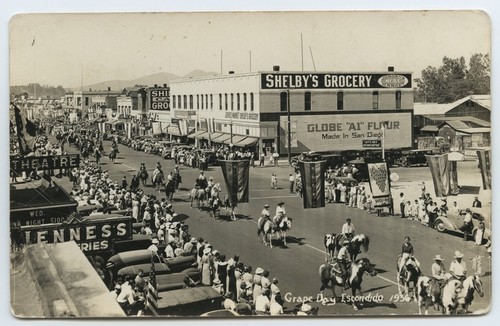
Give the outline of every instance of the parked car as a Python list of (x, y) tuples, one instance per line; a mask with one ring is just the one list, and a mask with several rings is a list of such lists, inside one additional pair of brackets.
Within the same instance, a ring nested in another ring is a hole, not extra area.
[(219, 310), (215, 310), (207, 312), (201, 315), (203, 317), (214, 317), (218, 318), (223, 317), (229, 317), (240, 316), (238, 313), (232, 310), (228, 309), (217, 309)]
[[(201, 276), (200, 271), (196, 268), (190, 268), (178, 273), (156, 275), (157, 288), (158, 292), (172, 291), (173, 290), (183, 289), (186, 283), (184, 281), (187, 276), (190, 282), (198, 285), (201, 280)], [(149, 274), (144, 276), (145, 281), (149, 281)]]
[[(462, 209), (458, 214), (449, 214), (446, 216), (438, 216), (435, 221), (434, 226), (438, 232), (444, 232), (448, 231), (453, 233), (464, 234), (459, 228), (463, 225), (463, 219), (466, 214), (466, 210)], [(476, 208), (471, 209), (472, 214), (473, 226), (472, 234), (471, 235), (475, 237), (478, 227), (479, 221), (486, 221), (482, 211)], [(483, 238), (487, 239), (491, 234), (491, 230), (486, 227), (484, 233)]]
[(400, 158), (398, 162), (401, 166), (405, 167), (418, 166), (426, 166), (427, 164), (427, 160), (425, 156), (426, 155), (432, 155), (434, 154), (433, 150), (410, 150), (408, 151), (403, 151)]
[(125, 240), (115, 241), (113, 253), (115, 255), (119, 253), (135, 250), (143, 249), (147, 249), (151, 244), (152, 236), (143, 234), (133, 234), (131, 240)]
[[(130, 272), (127, 269), (124, 273), (123, 271), (126, 267), (135, 266), (143, 264), (151, 264), (152, 252), (146, 249), (134, 250), (119, 253), (109, 258), (106, 264), (106, 268), (114, 274), (126, 273)], [(170, 273), (179, 272), (188, 268), (195, 267), (197, 266), (196, 259), (196, 255), (191, 255), (165, 259), (158, 255), (153, 255), (153, 259), (155, 263), (163, 264), (167, 267), (164, 269)]]

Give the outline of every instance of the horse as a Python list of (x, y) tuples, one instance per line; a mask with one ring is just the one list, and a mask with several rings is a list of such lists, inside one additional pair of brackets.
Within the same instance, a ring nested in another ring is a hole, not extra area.
[[(351, 244), (348, 248), (350, 257), (352, 261), (356, 260), (358, 255), (361, 251), (366, 252), (369, 250), (369, 241), (370, 243), (369, 237), (363, 234), (353, 236), (350, 240)], [(342, 246), (343, 243), (346, 238), (343, 234), (338, 234), (335, 238), (335, 247), (337, 253)]]
[(214, 219), (218, 219), (220, 216), (220, 208), (222, 207), (223, 203), (221, 199), (217, 196), (218, 197), (211, 197), (209, 201), (210, 210), (211, 214)]
[[(403, 286), (404, 288), (404, 294), (408, 303), (410, 299), (408, 296), (410, 288), (413, 293), (413, 299), (417, 302), (417, 285), (418, 279), (421, 275), (421, 271), (414, 258), (410, 256), (400, 272), (399, 268), (402, 257), (400, 254), (397, 261), (397, 275), (398, 291), (400, 296), (404, 295), (400, 287)], [(412, 288), (409, 284), (413, 284)]]
[(152, 186), (155, 187), (156, 187), (157, 191), (160, 191), (160, 188), (164, 181), (164, 175), (162, 171), (157, 169), (157, 170), (154, 171), (151, 180), (152, 178)]
[(140, 179), (141, 183), (142, 186), (145, 187), (147, 186), (148, 173), (145, 167), (143, 168), (141, 168), (137, 175), (138, 178)]
[(335, 242), (336, 234), (334, 233), (328, 233), (324, 236), (325, 256), (325, 261), (332, 260), (333, 260), (335, 253)]
[(274, 217), (274, 233), (278, 235), (278, 239), (282, 239), (284, 247), (285, 246), (287, 245), (286, 241), (287, 237), (287, 231), (291, 229), (292, 225), (291, 219), (287, 216), (284, 216), (280, 218), (278, 217)]
[(271, 249), (272, 247), (272, 237), (273, 233), (274, 225), (271, 220), (260, 217), (257, 222), (258, 226), (258, 230), (257, 234), (260, 238), (262, 234), (262, 239), (263, 243), (267, 246), (266, 238), (267, 239), (269, 239), (269, 244)]
[(165, 184), (165, 189), (166, 199), (170, 201), (174, 200), (173, 199), (173, 196), (175, 192), (175, 183), (171, 180)]
[(482, 282), (480, 277), (476, 274), (477, 275), (472, 275), (467, 277), (462, 284), (462, 289), (458, 295), (458, 307), (460, 307), (464, 313), (469, 313), (469, 307), (474, 299), (474, 291), (478, 293), (480, 297), (484, 296), (483, 282)]
[(458, 280), (453, 278), (449, 280), (446, 284), (443, 289), (442, 302), (445, 309), (445, 313), (450, 315), (457, 313), (458, 301), (458, 296), (462, 289), (462, 283)]
[[(349, 278), (351, 286), (352, 304), (354, 310), (359, 310), (355, 300), (356, 294), (362, 295), (361, 286), (363, 274), (367, 273), (371, 276), (376, 276), (377, 274), (375, 269), (375, 265), (370, 262), (368, 258), (362, 258), (350, 263), (348, 267), (350, 277)], [(336, 300), (335, 286), (343, 287), (346, 281), (342, 276), (338, 261), (334, 260), (332, 263), (328, 263), (320, 265), (319, 271), (321, 282), (320, 293), (322, 294), (325, 288), (329, 288), (332, 290), (333, 296)]]
[(191, 207), (193, 207), (193, 203), (196, 203), (196, 207), (199, 209), (201, 209), (201, 204), (207, 199), (205, 190), (198, 187), (194, 187), (190, 192), (190, 197)]
[(419, 314), (422, 315), (422, 307), (426, 308), (425, 309), (423, 314), (428, 315), (428, 309), (431, 304), (434, 305), (435, 310), (441, 311), (444, 315), (445, 310), (442, 303), (442, 288), (441, 284), (439, 280), (435, 278), (427, 276), (419, 276), (417, 283), (417, 302), (419, 310)]
[(109, 158), (111, 162), (111, 163), (115, 163), (115, 160), (117, 156), (117, 154), (114, 148), (112, 149), (111, 150), (109, 154)]

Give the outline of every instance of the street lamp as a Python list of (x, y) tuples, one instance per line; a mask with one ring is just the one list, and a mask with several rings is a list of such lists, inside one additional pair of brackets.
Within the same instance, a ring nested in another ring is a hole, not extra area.
[(291, 166), (291, 128), (290, 109), (290, 90), (287, 90), (287, 139), (288, 143), (287, 150), (288, 158), (288, 162)]

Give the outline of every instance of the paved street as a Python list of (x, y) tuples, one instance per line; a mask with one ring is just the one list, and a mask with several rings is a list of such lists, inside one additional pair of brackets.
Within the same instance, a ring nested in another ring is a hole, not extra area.
[[(179, 192), (175, 194), (174, 210), (189, 215), (188, 224), (193, 235), (207, 239), (214, 247), (229, 257), (238, 253), (243, 262), (255, 268), (261, 267), (270, 271), (272, 277), (278, 277), (280, 290), (288, 302), (311, 296), (316, 300), (321, 285), (318, 271), (319, 267), (325, 260), (323, 237), (326, 232), (339, 233), (346, 218), (351, 216), (357, 232), (368, 235), (371, 239), (369, 253), (362, 253), (359, 257), (368, 257), (376, 266), (379, 275), (372, 277), (365, 274), (362, 285), (363, 293), (383, 296), (382, 301), (375, 303), (366, 303), (363, 309), (355, 313), (369, 315), (394, 314), (418, 314), (418, 308), (415, 302), (406, 303), (397, 301), (396, 262), (405, 235), (409, 235), (424, 273), (429, 276), (433, 257), (439, 253), (444, 259), (444, 266), (448, 268), (456, 249), (464, 253), (469, 275), (473, 273), (471, 259), (477, 255), (483, 256), (482, 277), (486, 295), (482, 298), (476, 295), (471, 311), (485, 310), (491, 299), (491, 261), (487, 256), (486, 249), (475, 245), (473, 241), (463, 242), (460, 236), (438, 232), (414, 221), (386, 215), (379, 218), (364, 211), (339, 204), (329, 204), (324, 208), (304, 210), (300, 197), (288, 192), (288, 174), (292, 171), (288, 166), (257, 168), (250, 169), (250, 203), (240, 204), (237, 209), (239, 219), (235, 221), (215, 221), (206, 213), (190, 207), (187, 190), (192, 188), (195, 179), (199, 174), (199, 170), (179, 165), (183, 183)], [(283, 247), (276, 241), (273, 250), (258, 241), (256, 222), (265, 203), (269, 204), (273, 214), (277, 201), (285, 201), (287, 215), (293, 218), (293, 226), (288, 236), (288, 247)], [(173, 161), (136, 151), (121, 145), (116, 164), (110, 164), (107, 158), (103, 157), (102, 169), (109, 170), (112, 179), (119, 181), (126, 174), (129, 181), (143, 161), (150, 170), (159, 160), (167, 173), (173, 169)], [(394, 199), (399, 197), (399, 192), (405, 192), (407, 200), (415, 200), (420, 192), (417, 182), (426, 181), (428, 191), (433, 195), (431, 177), (427, 167), (395, 168), (390, 171), (399, 173), (401, 179), (393, 184)], [(460, 162), (459, 167), (459, 182), (468, 189), (474, 189), (471, 193), (457, 196), (449, 202), (456, 200), (463, 209), (470, 203), (481, 182), (477, 162)], [(320, 307), (319, 314), (354, 314), (352, 307), (346, 303), (338, 302), (334, 305), (312, 304)], [(214, 177), (214, 182), (220, 182), (225, 192), (221, 170), (218, 166), (209, 168), (205, 175)], [(279, 180), (279, 190), (272, 190), (269, 184), (272, 172), (277, 173)], [(483, 204), (487, 204), (486, 195), (480, 192)], [(297, 303), (286, 302), (284, 307), (291, 308)], [(331, 298), (331, 292), (327, 289), (324, 296)], [(109, 150), (110, 143), (105, 141), (105, 150)], [(69, 187), (66, 177), (62, 185)], [(154, 193), (153, 188), (147, 188), (148, 193)], [(338, 297), (343, 289), (337, 288)], [(430, 314), (437, 313), (431, 307)]]

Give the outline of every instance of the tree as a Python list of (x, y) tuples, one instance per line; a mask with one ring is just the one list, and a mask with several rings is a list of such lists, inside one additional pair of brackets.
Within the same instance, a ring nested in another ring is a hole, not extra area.
[(452, 102), (469, 95), (478, 94), (490, 94), (490, 64), (489, 55), (477, 54), (473, 54), (470, 59), (468, 68), (464, 57), (453, 59), (445, 56), (442, 61), (442, 65), (438, 68), (429, 66), (421, 72), (421, 78), (415, 79), (417, 86), (416, 100), (425, 102), (448, 103)]

